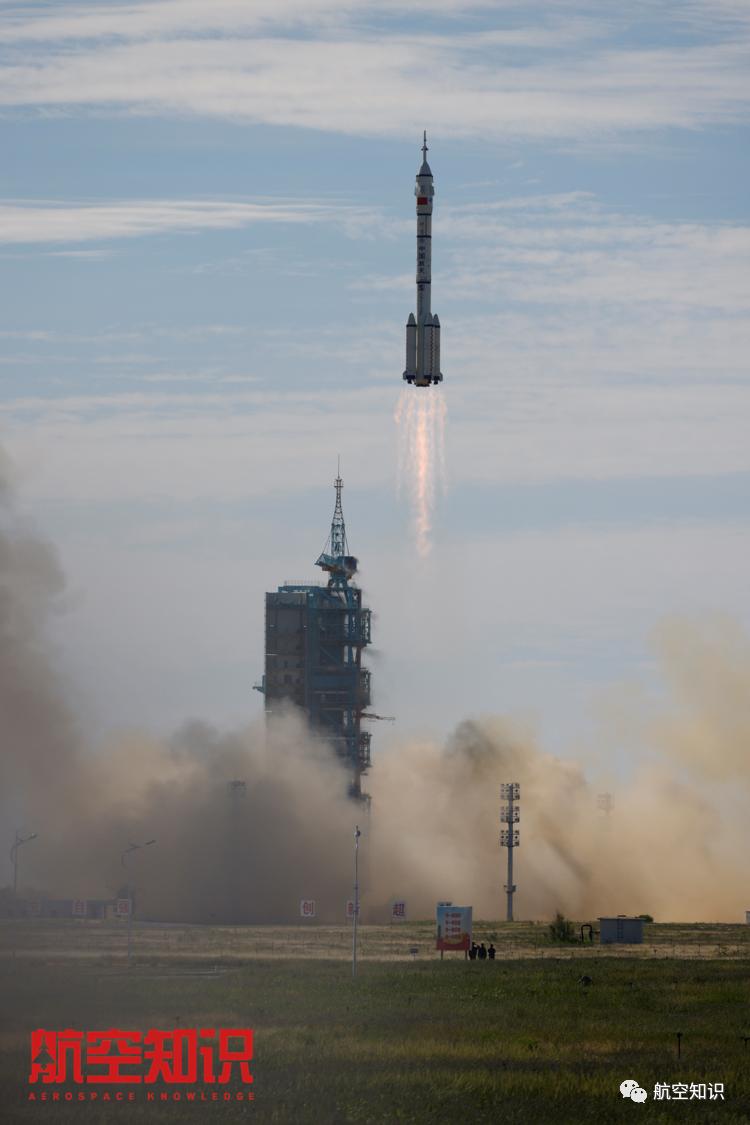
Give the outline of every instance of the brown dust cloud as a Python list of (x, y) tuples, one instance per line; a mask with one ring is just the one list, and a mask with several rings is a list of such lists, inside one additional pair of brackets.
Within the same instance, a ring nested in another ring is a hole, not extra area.
[[(88, 746), (48, 648), (47, 625), (66, 587), (54, 549), (16, 518), (7, 470), (0, 480), (0, 839), (11, 843), (16, 828), (40, 833), (23, 854), (22, 892), (59, 898), (109, 898), (123, 883), (122, 851), (129, 842), (158, 838), (147, 859), (134, 855), (140, 917), (184, 921), (291, 922), (297, 918), (300, 897), (316, 898), (320, 920), (339, 922), (351, 891), (352, 837), (355, 822), (362, 824), (363, 920), (384, 920), (391, 898), (404, 897), (411, 917), (432, 917), (436, 900), (473, 904), (476, 918), (502, 917), (503, 854), (498, 847), (499, 784), (511, 780), (521, 783), (522, 835), (517, 860), (517, 917), (547, 919), (558, 909), (579, 920), (605, 913), (651, 913), (659, 920), (739, 920), (750, 901), (745, 859), (750, 832), (746, 812), (750, 765), (750, 643), (730, 620), (664, 622), (655, 639), (663, 689), (656, 705), (631, 694), (609, 699), (599, 717), (604, 758), (639, 748), (625, 779), (612, 784), (588, 767), (547, 754), (524, 728), (502, 717), (469, 718), (441, 746), (428, 740), (404, 741), (378, 756), (366, 780), (372, 799), (370, 814), (346, 799), (347, 778), (323, 742), (312, 737), (298, 714), (283, 715), (268, 731), (262, 721), (228, 734), (191, 720), (167, 740), (135, 735), (108, 746)], [(596, 806), (601, 788), (613, 788), (616, 802), (609, 816)], [(229, 785), (244, 780), (244, 792)]]

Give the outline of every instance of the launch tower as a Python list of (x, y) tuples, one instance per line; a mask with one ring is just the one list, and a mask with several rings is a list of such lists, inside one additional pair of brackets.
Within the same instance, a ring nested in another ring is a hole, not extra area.
[(341, 500), (343, 482), (339, 474), (334, 483), (336, 498), (330, 534), (316, 563), (328, 576), (326, 584), (287, 583), (266, 594), (265, 673), (260, 690), (264, 693), (266, 716), (270, 716), (287, 700), (306, 712), (312, 729), (326, 737), (350, 772), (350, 796), (363, 800), (361, 778), (370, 766), (370, 733), (361, 729), (362, 715), (370, 700), (370, 671), (361, 664), (362, 650), (370, 641), (371, 613), (362, 604), (362, 592), (352, 580), (357, 572), (357, 559), (349, 553)]

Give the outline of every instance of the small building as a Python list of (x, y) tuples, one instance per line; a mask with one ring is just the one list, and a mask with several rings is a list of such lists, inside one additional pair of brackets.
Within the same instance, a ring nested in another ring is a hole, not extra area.
[(640, 917), (634, 917), (622, 915), (614, 917), (602, 917), (598, 918), (600, 925), (600, 944), (618, 943), (639, 944), (643, 943), (643, 935), (644, 919)]

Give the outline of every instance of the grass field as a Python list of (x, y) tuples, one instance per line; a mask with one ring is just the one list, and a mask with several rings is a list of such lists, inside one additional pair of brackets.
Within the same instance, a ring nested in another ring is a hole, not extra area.
[[(363, 928), (359, 977), (353, 982), (347, 959), (351, 936), (346, 928), (136, 926), (135, 965), (127, 970), (123, 930), (113, 924), (44, 922), (0, 924), (0, 1119), (7, 1122), (234, 1121), (281, 1122), (574, 1122), (677, 1121), (737, 1123), (750, 1121), (750, 975), (745, 926), (648, 926), (646, 944), (638, 949), (549, 945), (540, 925), (481, 923), (475, 927), (479, 941), (493, 936), (501, 958), (494, 963), (468, 962), (454, 955), (441, 962), (432, 948), (432, 923)], [(28, 1104), (29, 1031), (34, 1028), (139, 1029), (247, 1025), (255, 1029), (254, 1101), (228, 1103)], [(654, 1083), (725, 1083), (726, 1100), (653, 1101)], [(620, 1098), (619, 1084), (634, 1077), (650, 1094), (641, 1106)], [(578, 982), (584, 972), (593, 980), (588, 988)], [(681, 1032), (681, 1058), (677, 1057), (677, 1031)]]

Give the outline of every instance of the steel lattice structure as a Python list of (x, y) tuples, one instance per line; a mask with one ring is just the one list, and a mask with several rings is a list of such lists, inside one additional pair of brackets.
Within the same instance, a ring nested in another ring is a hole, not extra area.
[(362, 652), (371, 640), (371, 612), (362, 603), (362, 592), (352, 580), (357, 571), (357, 559), (349, 553), (341, 499), (343, 484), (340, 474), (335, 480), (336, 499), (329, 537), (316, 563), (329, 577), (326, 585), (298, 583), (281, 585), (275, 593), (266, 593), (266, 640), (265, 673), (261, 689), (265, 696), (267, 717), (286, 700), (305, 710), (312, 728), (327, 738), (350, 771), (350, 796), (363, 800), (361, 778), (370, 766), (370, 733), (361, 729), (363, 713), (370, 701), (370, 672), (362, 664)]

